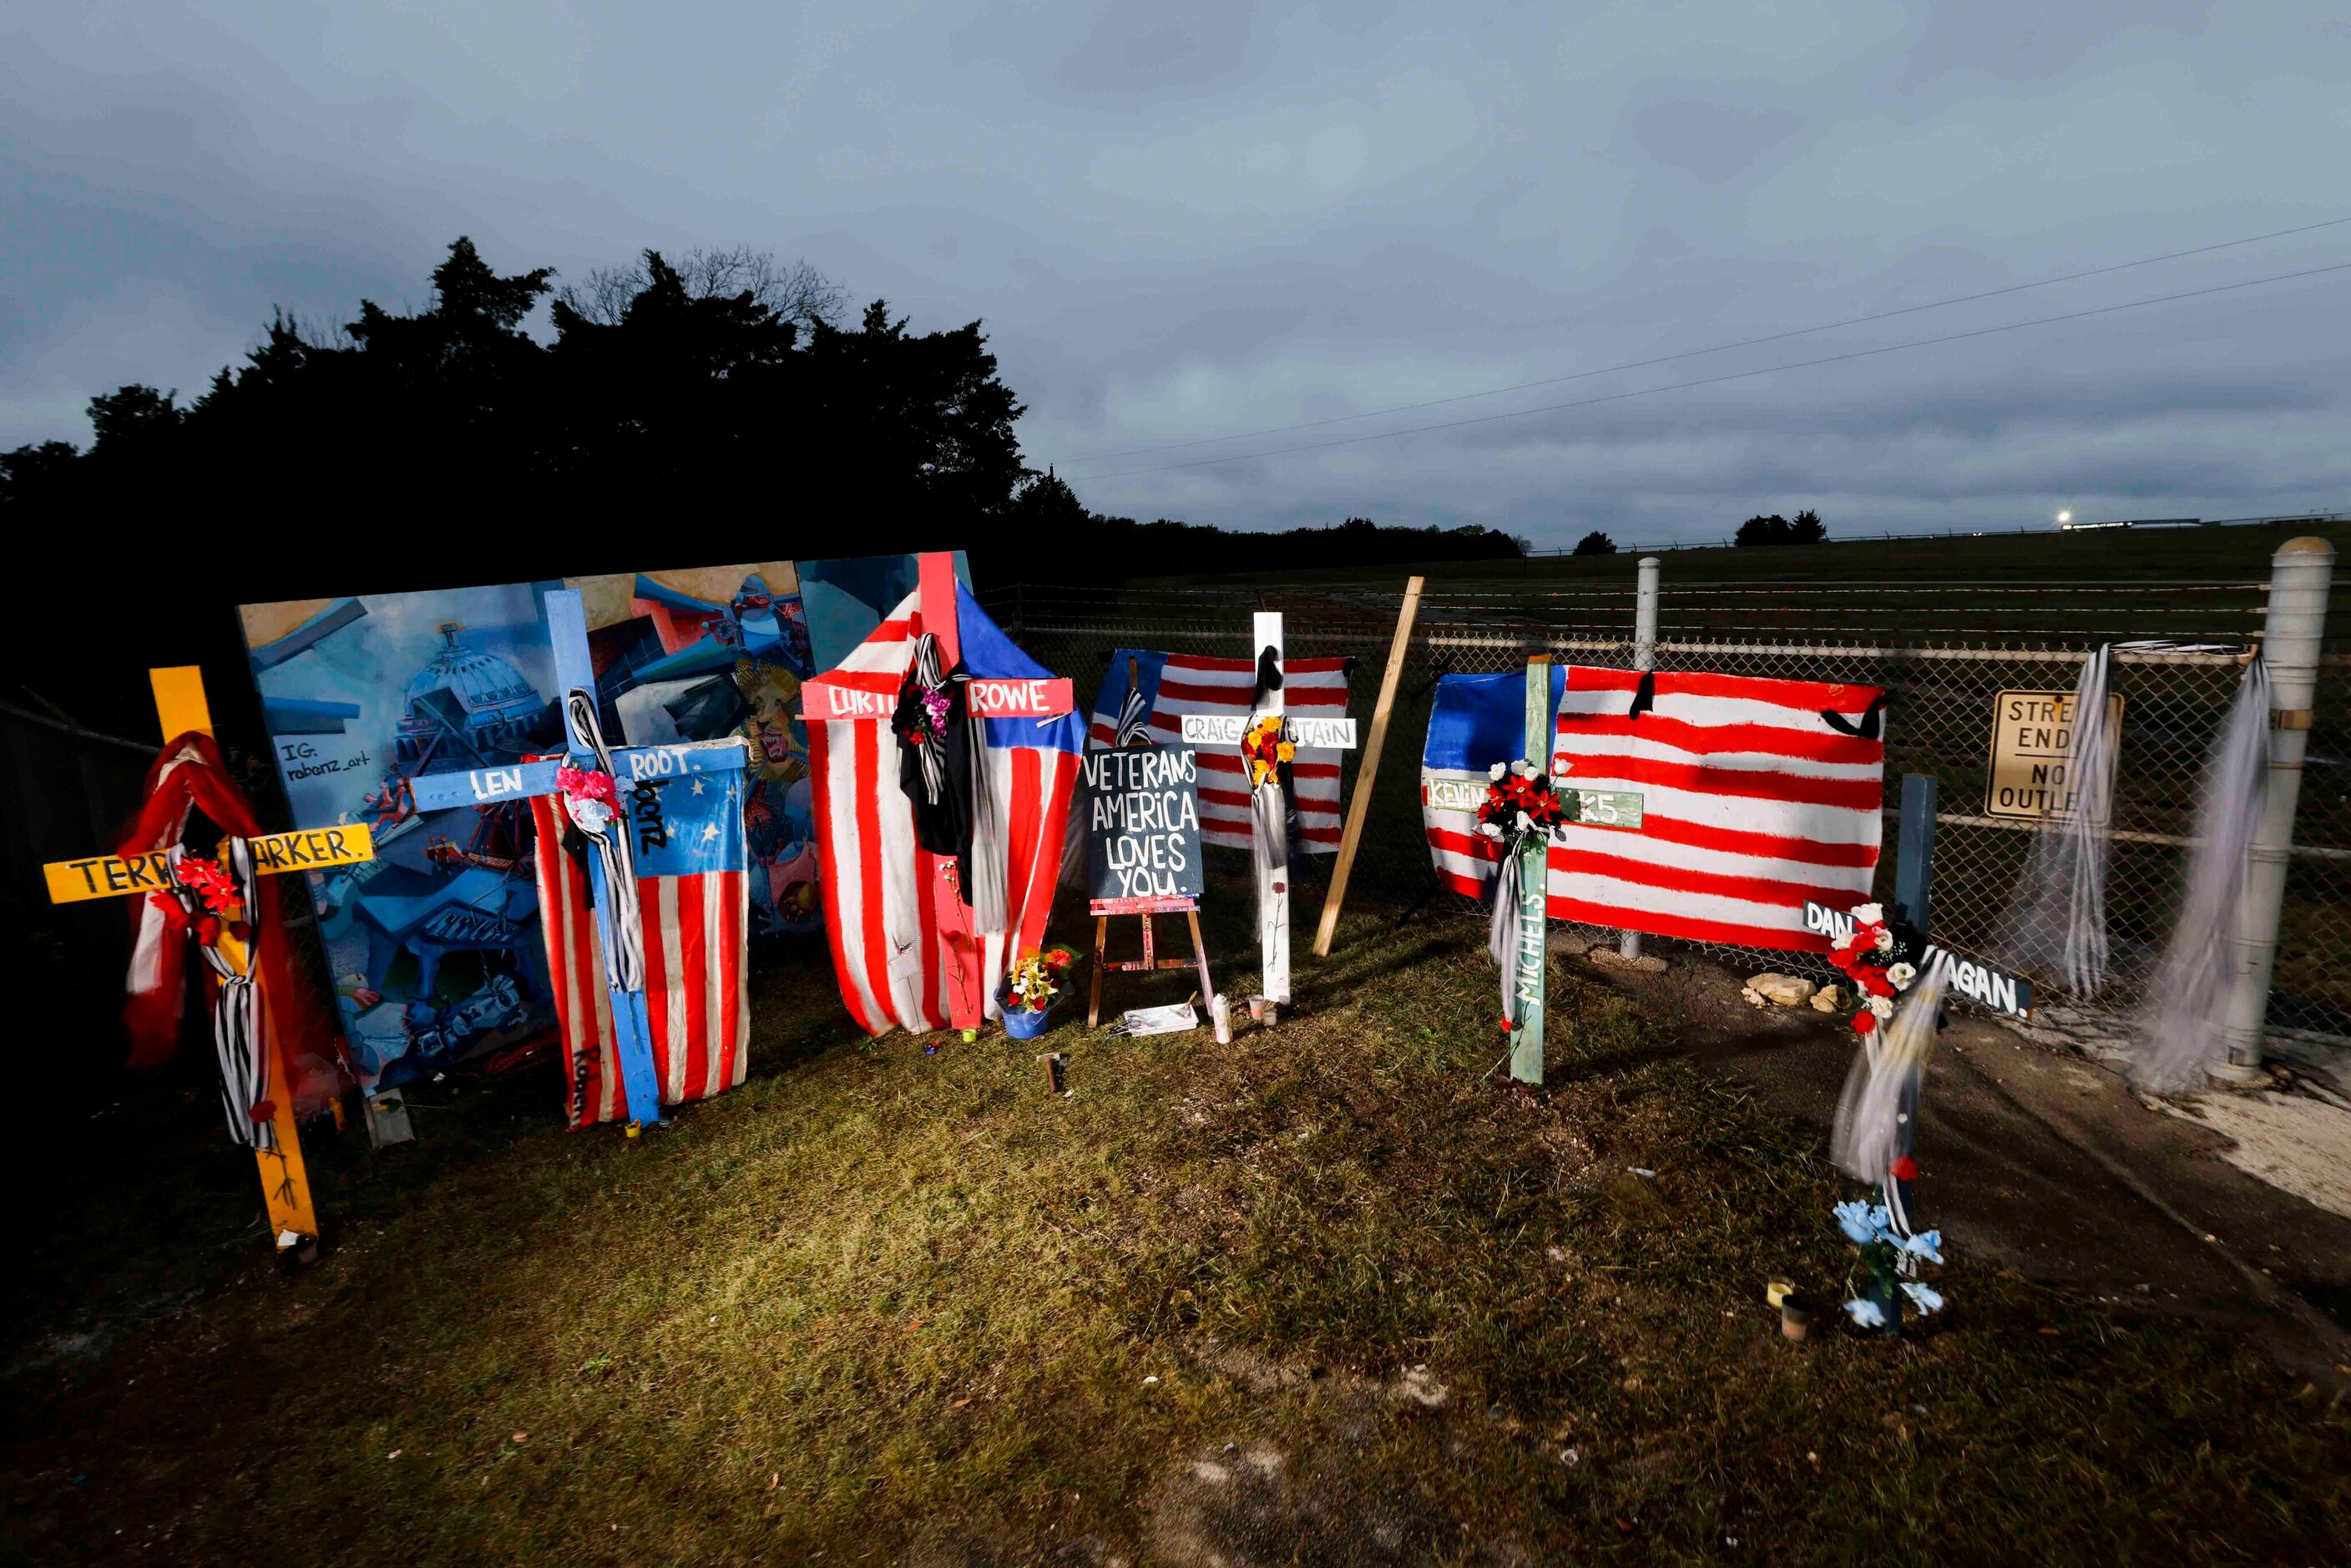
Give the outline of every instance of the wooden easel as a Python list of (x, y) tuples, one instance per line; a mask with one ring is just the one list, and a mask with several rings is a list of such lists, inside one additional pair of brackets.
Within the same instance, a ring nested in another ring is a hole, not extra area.
[[(1166, 899), (1129, 899), (1090, 902), (1090, 911), (1097, 919), (1096, 942), (1090, 989), (1088, 1029), (1098, 1027), (1102, 977), (1105, 968), (1126, 972), (1196, 967), (1204, 1005), (1212, 1005), (1215, 994), (1197, 915), (1196, 901), (1185, 898)], [(1193, 946), (1193, 957), (1155, 958), (1153, 920), (1155, 914), (1185, 914)], [(1106, 957), (1108, 931), (1112, 915), (1138, 914), (1142, 924), (1142, 960), (1112, 963)]]

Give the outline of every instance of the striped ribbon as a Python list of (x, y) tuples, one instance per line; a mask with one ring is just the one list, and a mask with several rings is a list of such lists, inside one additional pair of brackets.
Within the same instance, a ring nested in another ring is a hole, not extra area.
[[(611, 988), (633, 994), (644, 988), (644, 960), (639, 896), (632, 841), (616, 811), (601, 827), (592, 827), (569, 811), (568, 800), (565, 811), (580, 832), (592, 843), (602, 862), (608, 889), (601, 932), (608, 981)], [(598, 769), (611, 777), (613, 760), (603, 738), (593, 695), (575, 687), (565, 695), (565, 714), (573, 750), (592, 753)]]
[[(255, 980), (259, 973), (261, 921), (253, 917), (256, 910), (254, 863), (248, 841), (233, 837), (224, 841), (229, 853), (229, 872), (240, 905), (246, 911), (249, 932), (245, 971), (241, 974), (215, 946), (195, 943), (218, 981), (213, 1013), (214, 1047), (221, 1071), (222, 1107), (231, 1137), (241, 1145), (268, 1150), (277, 1147), (273, 1122), (251, 1113), (268, 1097), (260, 993)], [(167, 851), (167, 868), (172, 893), (193, 921), (209, 913), (200, 895), (181, 876), (185, 848), (175, 844)]]

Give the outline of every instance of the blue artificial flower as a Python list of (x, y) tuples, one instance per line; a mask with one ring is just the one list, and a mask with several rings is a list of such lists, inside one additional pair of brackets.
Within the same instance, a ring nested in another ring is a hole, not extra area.
[(1861, 1298), (1847, 1300), (1844, 1304), (1844, 1309), (1859, 1326), (1865, 1328), (1880, 1328), (1885, 1326), (1886, 1321), (1882, 1309), (1876, 1301)]
[(1883, 1204), (1872, 1208), (1869, 1213), (1869, 1221), (1882, 1239), (1897, 1239), (1893, 1216), (1890, 1208)]
[(1868, 1205), (1862, 1199), (1835, 1204), (1834, 1211), (1841, 1228), (1847, 1239), (1858, 1246), (1865, 1246), (1877, 1239), (1878, 1228), (1873, 1222)]
[(1901, 1239), (1900, 1245), (1904, 1250), (1913, 1256), (1936, 1264), (1941, 1264), (1944, 1260), (1939, 1251), (1940, 1238), (1938, 1228)]
[(1925, 1284), (1913, 1282), (1905, 1282), (1900, 1287), (1922, 1313), (1932, 1313), (1942, 1309), (1946, 1301), (1941, 1294)]

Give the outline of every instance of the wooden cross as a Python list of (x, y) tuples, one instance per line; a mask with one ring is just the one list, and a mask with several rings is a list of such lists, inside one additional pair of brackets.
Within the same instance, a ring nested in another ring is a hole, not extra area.
[[(271, 1106), (272, 1147), (255, 1147), (267, 1216), (280, 1251), (312, 1243), (319, 1233), (288, 1084), (267, 1027), (255, 1045), (263, 1064), (264, 1098)], [(124, 858), (104, 855), (47, 864), (43, 871), (52, 902), (60, 903), (161, 892), (169, 889), (168, 852), (158, 851)], [(255, 870), (262, 875), (368, 862), (373, 855), (371, 830), (362, 823), (260, 836), (248, 841)], [(151, 669), (158, 716), (165, 742), (192, 731), (214, 734), (199, 666)], [(213, 949), (235, 976), (258, 977), (249, 946), (228, 932), (225, 921)], [(266, 1019), (270, 1000), (265, 994), (260, 999)]]
[[(1547, 992), (1549, 836), (1528, 832), (1498, 869), (1498, 876), (1517, 878), (1520, 904), (1517, 948), (1509, 957), (1512, 976), (1509, 1018), (1510, 1073), (1515, 1082), (1542, 1082)], [(1529, 658), (1524, 677), (1523, 759), (1544, 769), (1567, 823), (1637, 831), (1643, 821), (1644, 797), (1638, 792), (1583, 789), (1552, 766), (1557, 716), (1551, 698), (1552, 662), (1547, 654)], [(1475, 814), (1487, 797), (1486, 779), (1449, 773), (1424, 779), (1428, 806)]]
[[(1285, 712), (1281, 681), (1284, 653), (1282, 615), (1278, 612), (1254, 613), (1252, 644), (1258, 651), (1258, 684), (1249, 716), (1182, 716), (1182, 737), (1186, 745), (1238, 747), (1255, 721), (1270, 716), (1282, 719), (1282, 735), (1299, 747), (1351, 750), (1357, 744), (1353, 718), (1290, 717)], [(1288, 1005), (1290, 995), (1290, 874), (1285, 792), (1270, 779), (1266, 786), (1252, 788), (1252, 831), (1256, 847), (1263, 996), (1270, 1004)]]
[[(622, 913), (602, 853), (587, 856), (598, 933), (603, 945), (615, 1050), (632, 1124), (658, 1124), (661, 1120), (660, 1094), (642, 964), (632, 972), (614, 961), (622, 945), (637, 937), (617, 925)], [(616, 785), (611, 819), (601, 831), (620, 835), (641, 831), (640, 814), (662, 780), (703, 773), (742, 772), (747, 764), (747, 745), (739, 737), (720, 741), (665, 746), (606, 747)], [(596, 685), (581, 596), (575, 591), (553, 591), (544, 599), (555, 661), (559, 702), (565, 710), (569, 767), (583, 771), (602, 769), (591, 726), (597, 708)], [(419, 812), (505, 803), (561, 793), (559, 773), (567, 761), (549, 759), (467, 770), (420, 775), (409, 784)]]
[[(1499, 875), (1519, 878), (1520, 913), (1511, 992), (1510, 1071), (1514, 1081), (1540, 1084), (1543, 1078), (1547, 981), (1548, 892), (1548, 836), (1531, 832), (1522, 836), (1515, 855), (1500, 866)], [(1556, 719), (1551, 705), (1551, 660), (1546, 654), (1529, 658), (1525, 676), (1524, 719), (1524, 757), (1548, 770)]]
[[(971, 926), (971, 913), (963, 897), (955, 856), (931, 853), (916, 845), (915, 868), (922, 886), (934, 889), (949, 989), (951, 1025), (972, 1041), (985, 1018), (987, 999), (983, 944)], [(1075, 706), (1071, 683), (1065, 678), (988, 677), (974, 675), (965, 683), (967, 709), (977, 717), (1047, 719), (1072, 712)], [(909, 639), (927, 632), (936, 638), (941, 673), (951, 672), (962, 657), (953, 553), (925, 552), (918, 556), (919, 604), (909, 628)], [(802, 685), (802, 712), (810, 721), (868, 720), (890, 723), (898, 695), (824, 680), (811, 680)], [(973, 758), (974, 767), (986, 766), (985, 757)]]

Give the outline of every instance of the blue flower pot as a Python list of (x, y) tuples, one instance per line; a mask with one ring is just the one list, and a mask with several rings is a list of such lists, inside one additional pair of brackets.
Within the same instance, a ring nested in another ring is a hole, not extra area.
[(1884, 1316), (1884, 1325), (1878, 1332), (1897, 1338), (1902, 1336), (1902, 1312), (1905, 1298), (1894, 1280), (1873, 1278), (1868, 1286), (1861, 1293), (1865, 1298), (1876, 1303)]
[(1033, 1040), (1046, 1032), (1051, 1024), (1051, 1008), (1040, 1011), (1018, 1010), (1006, 1004), (1002, 1011), (1002, 1019), (1008, 1035), (1016, 1040)]

